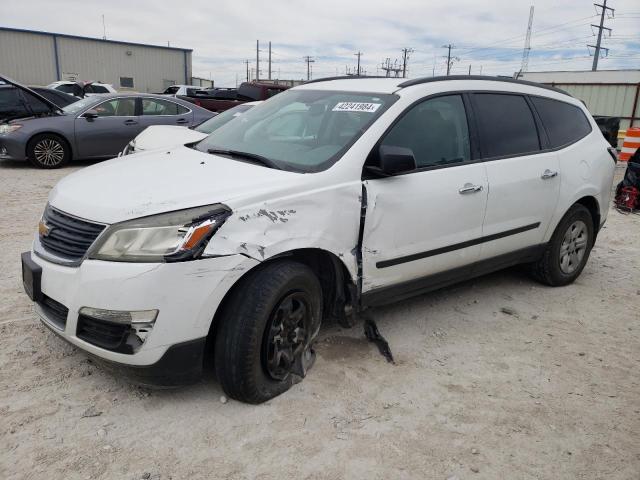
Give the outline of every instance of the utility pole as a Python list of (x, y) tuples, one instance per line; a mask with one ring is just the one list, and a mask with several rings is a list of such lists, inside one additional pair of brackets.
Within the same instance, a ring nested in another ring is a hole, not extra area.
[(248, 82), (250, 81), (249, 64), (250, 63), (248, 59), (244, 61), (244, 62), (246, 66), (246, 81)]
[(534, 14), (534, 6), (532, 5), (530, 9), (528, 24), (522, 58), (520, 73), (526, 72), (528, 69), (529, 54), (531, 49), (531, 38), (532, 26)]
[(604, 20), (608, 10), (610, 10), (613, 17), (614, 13), (614, 9), (607, 6), (607, 0), (603, 0), (603, 4), (593, 3), (596, 8), (601, 7), (601, 16), (599, 25), (590, 25), (598, 29), (598, 34), (596, 46), (590, 45), (587, 46), (595, 49), (593, 62), (592, 67), (592, 71), (596, 71), (601, 50), (605, 50), (607, 56), (609, 49), (607, 48), (601, 47), (602, 35), (603, 30), (607, 30), (611, 36), (611, 28), (604, 27)]
[(356, 54), (353, 55), (357, 56), (357, 68), (356, 75), (359, 76), (360, 76), (361, 72), (360, 65), (360, 61), (362, 54), (359, 50)]
[(471, 64), (469, 66), (468, 73), (469, 77), (471, 74)]
[(305, 56), (303, 58), (307, 64), (307, 81), (311, 79), (311, 69), (310, 64), (315, 62), (315, 60), (310, 56)]
[(271, 73), (272, 69), (271, 66), (272, 66), (271, 59), (271, 41), (269, 41), (268, 46), (268, 79), (271, 80)]
[(403, 58), (402, 77), (406, 78), (407, 63), (408, 59), (408, 55), (414, 51), (412, 48), (403, 48), (402, 50), (403, 54)]
[(451, 67), (454, 61), (458, 61), (461, 60), (457, 57), (452, 57), (451, 54), (452, 49), (455, 49), (455, 46), (451, 44), (447, 44), (449, 45), (443, 45), (442, 49), (443, 48), (447, 48), (448, 49), (448, 53), (446, 57), (447, 61), (447, 68), (446, 75), (449, 76), (450, 74)]
[(257, 40), (256, 43), (256, 81), (259, 81), (259, 40)]

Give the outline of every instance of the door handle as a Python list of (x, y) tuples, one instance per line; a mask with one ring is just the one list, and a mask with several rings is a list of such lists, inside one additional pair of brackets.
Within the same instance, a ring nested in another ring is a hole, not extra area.
[(183, 118), (176, 120), (176, 123), (180, 124), (184, 124), (188, 123), (188, 120)]
[(138, 123), (137, 121), (129, 119), (129, 120), (124, 121), (124, 124), (127, 125), (137, 125)]
[(457, 191), (461, 194), (466, 194), (479, 192), (483, 190), (483, 186), (481, 185), (476, 185), (469, 183), (465, 183), (465, 185), (460, 189)]
[(544, 180), (556, 177), (558, 174), (558, 172), (556, 171), (552, 171), (548, 169), (546, 169), (543, 173), (540, 178)]

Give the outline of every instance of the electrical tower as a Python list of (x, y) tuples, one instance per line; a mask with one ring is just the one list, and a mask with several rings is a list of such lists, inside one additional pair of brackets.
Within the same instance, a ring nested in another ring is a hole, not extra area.
[(310, 56), (306, 56), (302, 58), (305, 60), (305, 61), (307, 65), (307, 81), (310, 80), (311, 80), (311, 63), (313, 63), (316, 61)]
[(390, 58), (386, 58), (382, 64), (380, 68), (385, 71), (386, 77), (400, 77), (401, 71), (402, 73), (403, 67), (398, 64), (398, 59), (394, 60), (392, 65)]
[(602, 34), (603, 30), (607, 30), (609, 33), (609, 37), (611, 34), (611, 28), (604, 27), (604, 21), (606, 14), (608, 17), (607, 10), (611, 10), (611, 15), (613, 16), (615, 12), (613, 8), (607, 6), (607, 0), (603, 0), (603, 4), (593, 3), (596, 8), (601, 7), (601, 13), (600, 24), (596, 25), (592, 24), (591, 26), (598, 29), (598, 34), (597, 41), (596, 45), (586, 45), (595, 49), (594, 54), (594, 58), (592, 66), (592, 71), (596, 71), (601, 50), (606, 51), (605, 55), (608, 55), (609, 49), (607, 48), (601, 47), (602, 38)]
[(449, 45), (443, 45), (442, 48), (446, 48), (448, 49), (448, 53), (446, 57), (447, 61), (446, 66), (447, 64), (446, 75), (448, 76), (450, 75), (450, 71), (453, 64), (453, 62), (461, 60), (457, 57), (452, 57), (451, 54), (452, 49), (455, 49), (455, 46), (451, 44), (447, 44)]
[(402, 49), (403, 55), (403, 61), (402, 78), (406, 78), (407, 63), (409, 56), (409, 54), (413, 53), (414, 50), (411, 48), (404, 48)]
[(526, 72), (528, 69), (529, 55), (531, 48), (531, 38), (532, 26), (534, 14), (534, 8), (533, 4), (530, 9), (528, 24), (525, 42), (523, 52), (520, 73)]

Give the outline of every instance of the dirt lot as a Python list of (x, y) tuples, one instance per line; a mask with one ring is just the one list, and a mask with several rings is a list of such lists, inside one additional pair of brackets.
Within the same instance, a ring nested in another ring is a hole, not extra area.
[(0, 298), (0, 479), (260, 478), (363, 479), (640, 479), (640, 215), (623, 216), (613, 209), (584, 272), (574, 285), (556, 289), (539, 286), (516, 268), (375, 311), (374, 317), (390, 344), (398, 364), (390, 365), (364, 337), (360, 325), (348, 331), (333, 325), (323, 328), (317, 363), (306, 379), (286, 394), (259, 407), (220, 401), (221, 389), (213, 379), (179, 390), (150, 391), (133, 386), (95, 367), (82, 352), (71, 347), (39, 324), (20, 283), (19, 253), (27, 250), (49, 190), (58, 179), (85, 165), (50, 172), (34, 170), (22, 164), (0, 163)]

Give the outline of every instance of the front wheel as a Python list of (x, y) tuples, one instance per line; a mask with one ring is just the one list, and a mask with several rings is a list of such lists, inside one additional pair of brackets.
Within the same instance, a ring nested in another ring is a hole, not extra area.
[(594, 240), (594, 227), (592, 217), (588, 209), (582, 205), (574, 204), (562, 219), (553, 234), (551, 239), (547, 245), (541, 259), (532, 265), (532, 274), (538, 280), (550, 286), (560, 286), (570, 284), (579, 276), (587, 262)]
[(40, 134), (31, 139), (27, 147), (27, 155), (30, 162), (36, 167), (44, 169), (51, 169), (60, 167), (67, 163), (70, 159), (71, 155), (67, 142), (57, 135), (51, 134)]
[(221, 313), (215, 343), (215, 371), (224, 391), (229, 397), (248, 403), (261, 403), (286, 391), (304, 376), (314, 360), (312, 346), (319, 329), (322, 312), (322, 292), (320, 284), (314, 272), (305, 265), (290, 260), (278, 260), (264, 266), (244, 278), (231, 294)]

